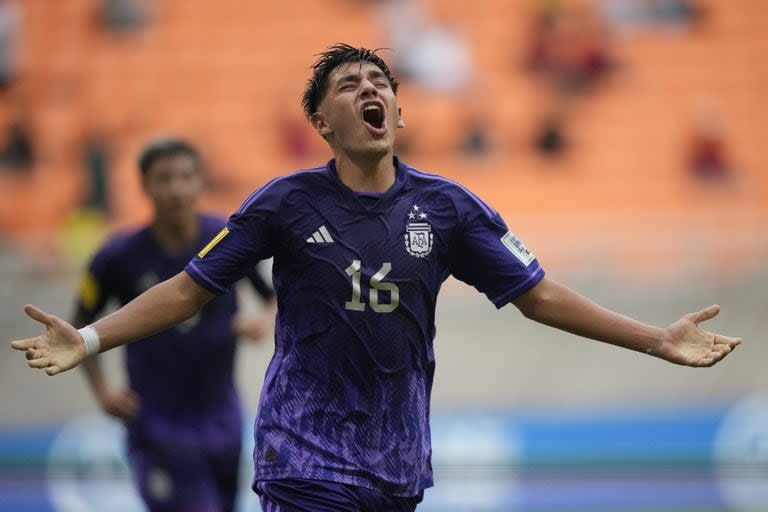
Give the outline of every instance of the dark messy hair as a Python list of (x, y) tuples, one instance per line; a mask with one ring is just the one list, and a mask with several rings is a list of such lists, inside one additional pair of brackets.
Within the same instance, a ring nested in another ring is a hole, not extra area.
[(138, 160), (139, 169), (144, 177), (148, 175), (149, 170), (156, 161), (164, 158), (176, 156), (185, 155), (193, 157), (199, 169), (200, 163), (200, 157), (198, 151), (189, 143), (179, 138), (171, 137), (150, 141), (142, 150)]
[(397, 94), (399, 84), (382, 58), (377, 55), (378, 49), (374, 50), (363, 48), (358, 48), (342, 43), (338, 43), (331, 46), (325, 51), (317, 55), (318, 58), (312, 66), (313, 76), (308, 80), (302, 101), (302, 105), (307, 119), (316, 112), (328, 89), (328, 78), (335, 69), (341, 65), (356, 62), (373, 64), (380, 68), (387, 78), (394, 93)]

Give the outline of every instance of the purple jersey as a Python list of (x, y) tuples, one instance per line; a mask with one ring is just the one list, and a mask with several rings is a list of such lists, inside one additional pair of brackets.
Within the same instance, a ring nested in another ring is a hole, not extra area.
[(275, 179), (253, 193), (230, 219), (227, 226), (185, 269), (201, 286), (221, 294), (255, 261), (274, 256), (273, 277), (278, 303), (275, 353), (267, 371), (255, 428), (255, 480), (295, 478), (333, 481), (370, 488), (392, 495), (413, 496), (432, 484), (429, 412), (434, 370), (435, 302), (442, 283), (451, 274), (481, 290), (499, 308), (535, 285), (545, 275), (534, 257), (508, 229), (498, 214), (469, 191), (449, 180), (413, 169), (397, 161), (396, 183), (380, 197), (361, 197), (339, 181), (332, 160), (328, 165)]
[[(172, 328), (125, 347), (125, 361), (130, 387), (140, 396), (141, 406), (138, 418), (128, 426), (131, 441), (173, 442), (206, 448), (239, 442), (242, 424), (241, 408), (234, 384), (233, 370), (236, 341), (232, 326), (232, 318), (236, 311), (235, 293), (230, 291), (211, 301), (194, 317)], [(224, 220), (201, 215), (199, 240), (185, 250), (170, 254), (157, 243), (149, 227), (114, 237), (94, 256), (81, 286), (78, 303), (79, 314), (88, 322), (93, 321), (111, 298), (124, 305), (152, 286), (181, 272), (186, 264), (224, 225)], [(247, 273), (251, 281), (260, 281), (252, 266)]]

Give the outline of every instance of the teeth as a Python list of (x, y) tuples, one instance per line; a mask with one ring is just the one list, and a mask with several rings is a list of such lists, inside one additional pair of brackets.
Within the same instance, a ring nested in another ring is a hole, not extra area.
[(365, 111), (374, 110), (380, 110), (380, 107), (377, 105), (368, 105), (368, 106), (364, 108), (364, 113)]

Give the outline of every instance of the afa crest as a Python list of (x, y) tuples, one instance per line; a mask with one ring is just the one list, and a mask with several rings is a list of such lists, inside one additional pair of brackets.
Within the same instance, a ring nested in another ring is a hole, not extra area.
[[(414, 257), (423, 258), (430, 254), (433, 246), (433, 235), (430, 224), (426, 220), (429, 216), (424, 212), (419, 212), (420, 208), (416, 205), (414, 205), (408, 215), (409, 221), (406, 226), (406, 232), (404, 236), (406, 249), (409, 254)], [(418, 218), (421, 222), (411, 222)]]

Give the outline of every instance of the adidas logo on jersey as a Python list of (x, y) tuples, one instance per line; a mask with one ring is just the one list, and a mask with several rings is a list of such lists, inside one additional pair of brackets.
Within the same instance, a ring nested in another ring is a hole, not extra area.
[(326, 227), (322, 225), (314, 232), (312, 236), (306, 239), (306, 243), (333, 243), (334, 241)]

